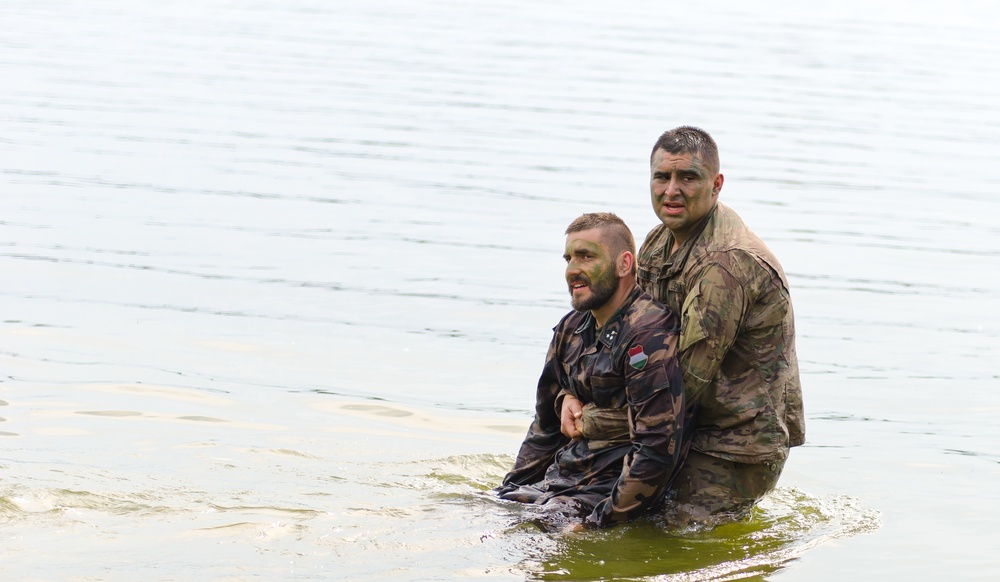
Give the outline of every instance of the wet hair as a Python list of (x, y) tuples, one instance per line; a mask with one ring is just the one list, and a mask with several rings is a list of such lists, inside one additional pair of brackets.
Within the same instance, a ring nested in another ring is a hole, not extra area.
[[(594, 229), (600, 229), (602, 233), (602, 240), (606, 242), (615, 261), (624, 252), (630, 252), (634, 258), (636, 253), (634, 237), (625, 222), (615, 214), (610, 212), (596, 212), (583, 214), (571, 222), (565, 231), (567, 235), (577, 232)], [(636, 261), (633, 259), (632, 274), (636, 272)]]
[(662, 149), (672, 154), (690, 154), (701, 158), (702, 162), (713, 174), (717, 174), (720, 169), (719, 157), (717, 144), (707, 132), (699, 128), (691, 126), (681, 126), (663, 133), (654, 144), (650, 156), (651, 165), (657, 149)]

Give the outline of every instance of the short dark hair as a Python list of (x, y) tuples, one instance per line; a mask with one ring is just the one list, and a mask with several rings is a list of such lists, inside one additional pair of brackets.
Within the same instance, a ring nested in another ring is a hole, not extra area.
[(658, 149), (663, 149), (669, 153), (676, 154), (690, 154), (700, 157), (704, 165), (714, 173), (718, 173), (720, 169), (719, 155), (717, 145), (713, 138), (705, 131), (699, 128), (691, 126), (681, 126), (665, 132), (655, 142), (650, 155), (650, 164)]
[[(635, 257), (635, 243), (634, 238), (629, 228), (623, 220), (615, 214), (610, 212), (597, 212), (584, 214), (573, 220), (567, 228), (564, 234), (568, 234), (593, 229), (600, 229), (602, 233), (602, 239), (606, 241), (614, 259), (624, 252), (629, 252)], [(635, 274), (636, 264), (633, 260), (632, 274)]]

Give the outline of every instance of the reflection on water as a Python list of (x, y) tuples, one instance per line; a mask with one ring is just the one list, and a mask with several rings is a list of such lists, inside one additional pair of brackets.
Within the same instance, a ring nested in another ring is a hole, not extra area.
[(673, 530), (666, 524), (633, 524), (607, 532), (562, 536), (553, 554), (539, 557), (540, 570), (532, 572), (532, 578), (547, 580), (570, 579), (642, 579), (654, 577), (658, 580), (676, 581), (695, 580), (730, 580), (759, 577), (779, 570), (813, 546), (828, 540), (872, 532), (880, 526), (877, 512), (861, 507), (856, 500), (848, 498), (819, 499), (793, 489), (779, 488), (761, 503), (749, 519), (712, 528), (694, 528), (684, 531)]
[[(496, 504), (513, 520), (513, 525), (484, 533), (482, 539), (485, 550), (494, 556), (526, 552), (527, 556), (518, 561), (514, 568), (530, 579), (548, 580), (615, 579), (700, 580), (729, 580), (760, 576), (780, 569), (812, 547), (825, 541), (873, 532), (881, 525), (878, 511), (863, 507), (856, 499), (844, 496), (820, 498), (793, 488), (780, 487), (765, 498), (748, 519), (715, 527), (701, 526), (679, 529), (655, 518), (627, 524), (608, 530), (569, 534), (548, 534), (538, 530), (529, 506), (498, 500), (490, 494), (473, 495), (460, 489), (474, 488), (482, 492), (495, 485), (510, 465), (511, 458), (502, 456), (451, 457), (437, 462), (429, 476), (444, 485), (431, 496), (449, 501), (471, 496), (466, 502), (486, 508)], [(483, 482), (483, 471), (491, 476)]]

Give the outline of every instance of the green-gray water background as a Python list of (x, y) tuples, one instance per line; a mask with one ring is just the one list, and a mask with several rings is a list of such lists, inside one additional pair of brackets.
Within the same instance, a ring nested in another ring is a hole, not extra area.
[[(136, 1), (0, 1), (0, 576), (5, 580), (344, 580), (559, 579), (990, 580), (996, 574), (1000, 497), (1000, 314), (1000, 177), (1000, 5), (988, 1), (632, 2), (216, 0)], [(487, 493), (508, 468), (530, 418), (535, 384), (553, 323), (569, 308), (561, 261), (564, 225), (583, 211), (614, 210), (642, 237), (656, 222), (648, 201), (648, 150), (660, 131), (682, 124), (702, 125), (718, 139), (726, 181), (722, 196), (778, 254), (793, 286), (809, 443), (793, 452), (778, 490), (748, 522), (713, 530), (667, 531), (656, 520), (574, 537), (540, 533), (520, 508), (495, 502)]]

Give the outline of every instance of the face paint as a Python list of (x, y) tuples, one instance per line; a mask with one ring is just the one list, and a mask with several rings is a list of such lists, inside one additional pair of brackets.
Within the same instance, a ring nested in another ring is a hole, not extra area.
[[(620, 279), (612, 268), (601, 270), (595, 269), (590, 276), (582, 273), (568, 280), (572, 307), (578, 311), (589, 311), (601, 307), (613, 297), (618, 287)], [(576, 292), (581, 284), (587, 286), (587, 293)]]
[(608, 302), (615, 294), (618, 288), (620, 279), (616, 271), (614, 261), (609, 250), (601, 241), (601, 232), (596, 229), (568, 234), (564, 258), (567, 262), (566, 278), (571, 298), (571, 306), (578, 311), (591, 311), (599, 308)]
[(673, 154), (659, 148), (655, 153), (651, 165), (650, 189), (653, 208), (663, 224), (672, 232), (679, 243), (683, 242), (703, 218), (709, 213), (716, 203), (723, 181), (722, 174), (712, 172), (710, 168), (706, 167), (701, 159), (689, 153)]

